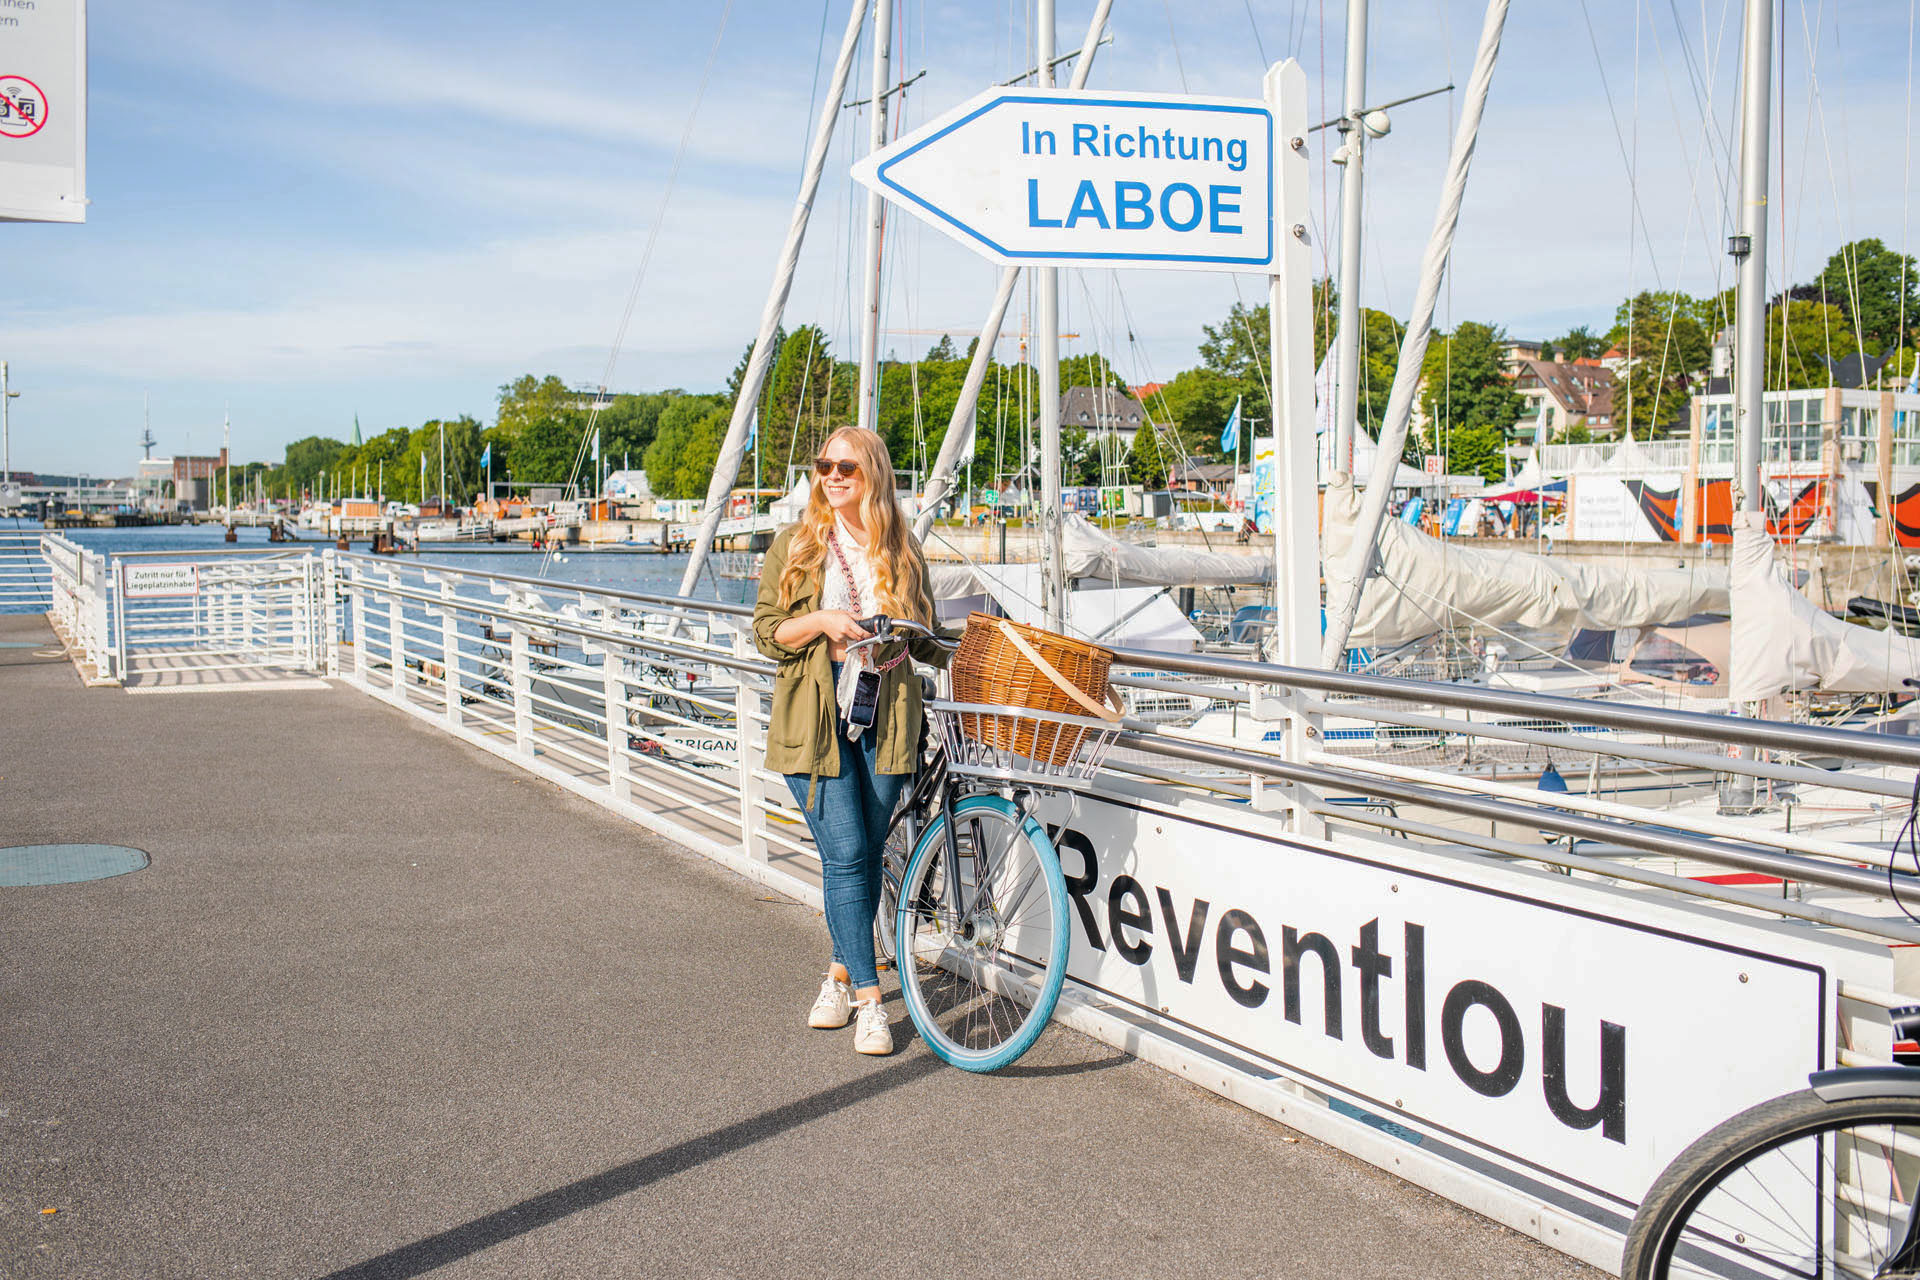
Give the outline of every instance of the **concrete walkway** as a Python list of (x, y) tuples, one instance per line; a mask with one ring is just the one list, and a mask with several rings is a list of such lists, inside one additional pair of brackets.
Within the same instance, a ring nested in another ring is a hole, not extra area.
[[(825, 956), (820, 917), (345, 688), (144, 696), (82, 687), (67, 661), (0, 644), (0, 845), (98, 841), (148, 850), (149, 869), (93, 883), (0, 890), (0, 1275), (7, 1277), (299, 1277), (958, 1276), (1591, 1276), (1576, 1263), (1099, 1044), (1055, 1027), (1016, 1069), (982, 1079), (943, 1066), (899, 1027), (903, 1049), (889, 1060), (857, 1057), (848, 1032), (808, 1032), (801, 1023)], [(0, 616), (0, 642), (53, 642), (43, 621)]]

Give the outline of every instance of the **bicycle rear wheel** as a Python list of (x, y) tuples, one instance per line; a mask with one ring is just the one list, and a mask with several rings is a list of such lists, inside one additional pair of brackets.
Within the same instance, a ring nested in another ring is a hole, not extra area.
[(1917, 1274), (1907, 1233), (1916, 1191), (1920, 1189), (1920, 1098), (1880, 1096), (1830, 1101), (1807, 1089), (1764, 1102), (1715, 1127), (1682, 1152), (1652, 1186), (1629, 1232), (1622, 1268), (1623, 1280), (1666, 1280), (1683, 1277), (1909, 1277)]
[(960, 1068), (983, 1073), (1004, 1067), (1024, 1053), (1044, 1029), (1064, 984), (1069, 940), (1066, 889), (1055, 850), (1039, 825), (999, 796), (970, 796), (953, 805), (954, 831), (959, 857), (950, 858), (945, 816), (936, 817), (917, 844), (901, 884), (895, 948), (903, 997), (916, 1030), (936, 1055)]

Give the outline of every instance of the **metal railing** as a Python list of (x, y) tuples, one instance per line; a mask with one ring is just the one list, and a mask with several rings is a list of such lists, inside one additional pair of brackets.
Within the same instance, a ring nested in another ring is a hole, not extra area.
[(41, 555), (49, 573), (51, 592), (48, 616), (89, 682), (112, 683), (117, 677), (111, 625), (111, 572), (106, 558), (59, 535), (43, 535), (40, 540)]
[(44, 613), (53, 607), (53, 588), (51, 575), (41, 548), (41, 536), (38, 531), (16, 530), (0, 530), (0, 613)]
[(321, 598), (321, 562), (314, 555), (295, 552), (267, 551), (240, 555), (131, 552), (114, 557), (113, 607), (116, 672), (123, 681), (144, 677), (251, 669), (318, 670), (328, 644)]
[(329, 552), (327, 578), (343, 605), (344, 640), (334, 670), (370, 693), (580, 792), (684, 843), (731, 862), (771, 866), (811, 857), (811, 845), (781, 777), (762, 767), (773, 665), (752, 651), (745, 606), (567, 585), (540, 579)]
[[(1341, 827), (1413, 835), (1641, 887), (1658, 889), (1911, 944), (1920, 932), (1898, 904), (1920, 909), (1920, 861), (1896, 859), (1891, 846), (1909, 812), (1920, 761), (1920, 738), (1466, 685), (1408, 681), (1236, 660), (1122, 649), (1115, 658), (1136, 670), (1247, 688), (1249, 708), (1235, 737), (1200, 729), (1137, 725), (1121, 745), (1194, 765), (1284, 784), (1304, 810)], [(1331, 715), (1421, 735), (1378, 739), (1373, 753), (1329, 747), (1322, 727)], [(1836, 838), (1817, 827), (1773, 829), (1755, 817), (1817, 802), (1832, 820), (1845, 817), (1851, 839)], [(1246, 735), (1244, 727), (1295, 716), (1310, 719), (1307, 749), (1290, 759), (1274, 752), (1278, 733)], [(1753, 779), (1747, 815), (1722, 813), (1723, 783), (1730, 778)], [(1538, 780), (1549, 765), (1573, 783), (1564, 790), (1542, 789)], [(1846, 907), (1806, 900), (1809, 888), (1845, 894)], [(1769, 891), (1739, 887), (1750, 876), (1768, 879)]]
[[(1107, 766), (1110, 777), (1146, 779), (1217, 804), (1292, 811), (1300, 829), (1436, 841), (1506, 863), (1521, 858), (1553, 869), (1905, 943), (1920, 942), (1920, 931), (1887, 897), (1920, 906), (1920, 876), (1894, 866), (1889, 846), (1908, 810), (1920, 739), (1487, 688), (1368, 677), (1228, 659), (1119, 650), (1117, 684), (1143, 691), (1190, 691), (1222, 712), (1182, 727), (1131, 720)], [(778, 776), (761, 769), (772, 666), (751, 649), (744, 607), (338, 554), (333, 577), (351, 618), (350, 678), (402, 706), (434, 710), (447, 726), (493, 738), (526, 761), (565, 769), (577, 784), (626, 807), (641, 792), (667, 802), (653, 816), (682, 814), (692, 836), (752, 860), (807, 849)], [(1843, 839), (1815, 825), (1795, 830), (1721, 812), (1716, 785), (1731, 777), (1752, 779), (1755, 807), (1816, 809), (1854, 823)], [(1376, 738), (1330, 746), (1323, 727), (1335, 718), (1382, 730)], [(1549, 764), (1572, 782), (1566, 791), (1539, 790), (1537, 779)], [(1303, 750), (1289, 751), (1285, 725), (1304, 723)]]

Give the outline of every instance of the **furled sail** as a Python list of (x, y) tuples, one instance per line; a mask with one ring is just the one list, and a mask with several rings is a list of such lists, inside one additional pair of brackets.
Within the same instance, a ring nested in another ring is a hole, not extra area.
[[(1572, 631), (1581, 627), (1603, 630), (1670, 624), (1697, 614), (1728, 612), (1727, 572), (1714, 566), (1687, 570), (1573, 563), (1525, 552), (1466, 548), (1444, 543), (1396, 520), (1381, 523), (1375, 572), (1367, 579), (1349, 642), (1374, 646), (1403, 643), (1451, 626), (1479, 624)], [(1323, 538), (1329, 600), (1344, 598), (1333, 577), (1346, 571), (1360, 509), (1360, 495), (1348, 478), (1337, 475), (1326, 489)]]
[(1894, 633), (1852, 625), (1825, 613), (1791, 584), (1778, 558), (1762, 512), (1740, 512), (1735, 515), (1732, 554), (1732, 583), (1741, 605), (1733, 617), (1731, 655), (1731, 696), (1739, 700), (1758, 700), (1795, 690), (1870, 692), (1900, 690), (1906, 677), (1920, 677), (1920, 642)]
[(1120, 585), (1187, 586), (1199, 587), (1271, 583), (1275, 564), (1271, 555), (1218, 552), (1200, 548), (1178, 547), (1148, 547), (1121, 543), (1076, 514), (1067, 514), (1063, 520), (1063, 543), (1069, 578), (1095, 578)]

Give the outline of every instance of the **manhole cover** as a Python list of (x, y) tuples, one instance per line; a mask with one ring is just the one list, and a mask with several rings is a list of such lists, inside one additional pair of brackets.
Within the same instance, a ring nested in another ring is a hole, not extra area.
[(0, 848), (0, 887), (13, 887), (73, 883), (109, 878), (142, 869), (149, 865), (149, 856), (141, 850), (119, 846), (92, 844), (52, 844)]

